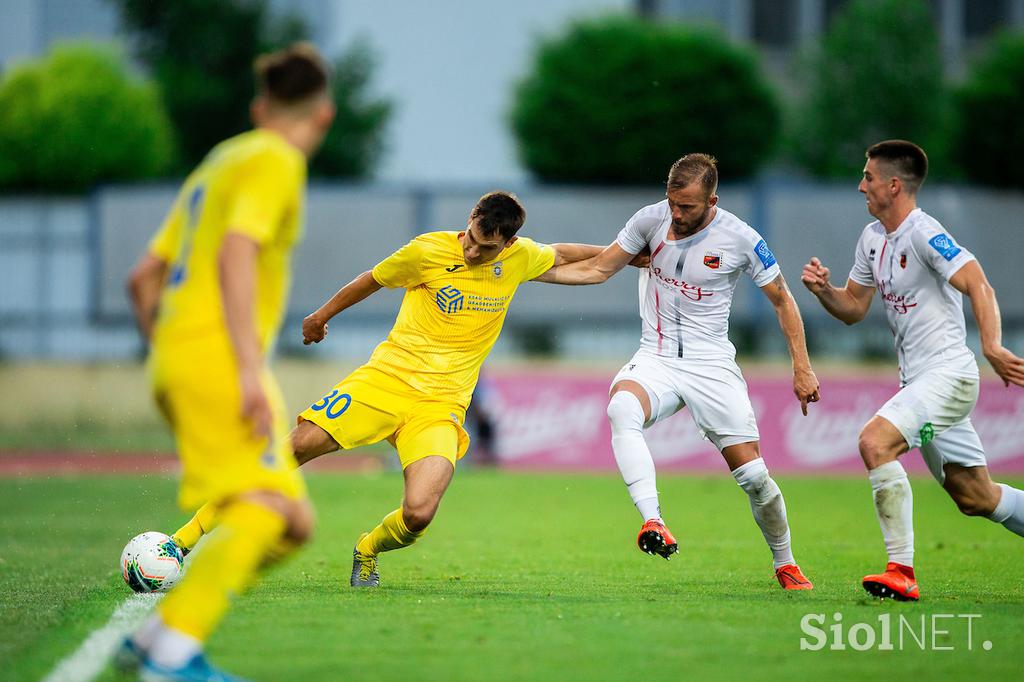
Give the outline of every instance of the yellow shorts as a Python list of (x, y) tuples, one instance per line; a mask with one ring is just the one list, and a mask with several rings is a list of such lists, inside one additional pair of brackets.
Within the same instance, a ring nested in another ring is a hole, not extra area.
[(462, 424), (466, 410), (453, 401), (431, 397), (413, 389), (403, 382), (369, 365), (364, 365), (337, 384), (330, 392), (299, 415), (298, 421), (307, 420), (324, 429), (345, 450), (386, 440), (396, 447), (403, 470), (414, 462), (429, 456), (443, 456), (454, 464), (467, 452), (470, 439)]
[(173, 429), (182, 466), (182, 479), (179, 491), (179, 505), (187, 511), (211, 501), (220, 501), (244, 492), (256, 490), (276, 491), (295, 499), (306, 497), (306, 486), (297, 468), (288, 437), (288, 419), (280, 389), (269, 371), (263, 374), (263, 383), (273, 414), (273, 438), (254, 437), (250, 424), (241, 418), (241, 400), (234, 357), (227, 339), (207, 339), (201, 342), (180, 344), (171, 351), (155, 348), (150, 357), (148, 368), (152, 388), (158, 405)]

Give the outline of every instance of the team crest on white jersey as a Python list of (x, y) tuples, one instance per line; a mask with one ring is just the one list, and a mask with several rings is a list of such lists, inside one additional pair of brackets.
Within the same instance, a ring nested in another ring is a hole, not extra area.
[(705, 266), (711, 269), (718, 269), (721, 267), (724, 256), (724, 252), (720, 250), (710, 250), (705, 252), (703, 262)]
[(901, 268), (901, 269), (905, 269), (907, 264), (907, 256), (905, 252), (904, 252), (900, 254), (899, 259), (899, 264)]

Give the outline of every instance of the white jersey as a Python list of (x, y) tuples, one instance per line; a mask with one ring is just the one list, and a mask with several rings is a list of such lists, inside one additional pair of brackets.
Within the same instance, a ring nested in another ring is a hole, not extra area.
[(734, 290), (741, 274), (747, 272), (760, 288), (778, 277), (780, 270), (773, 254), (759, 234), (735, 215), (719, 207), (710, 224), (698, 233), (684, 239), (670, 239), (671, 215), (667, 199), (639, 210), (618, 234), (616, 243), (628, 253), (635, 254), (648, 247), (651, 254), (651, 265), (640, 273), (640, 311), (643, 328), (641, 346), (661, 356), (689, 359), (734, 359), (736, 352), (728, 337), (728, 322)]
[(906, 385), (926, 370), (940, 367), (977, 373), (974, 356), (967, 347), (962, 294), (949, 284), (949, 279), (966, 264), (975, 259), (971, 253), (957, 244), (939, 222), (918, 208), (913, 210), (891, 235), (879, 221), (866, 225), (857, 245), (854, 264), (849, 276), (853, 282), (878, 289), (895, 340), (899, 361), (901, 384)]

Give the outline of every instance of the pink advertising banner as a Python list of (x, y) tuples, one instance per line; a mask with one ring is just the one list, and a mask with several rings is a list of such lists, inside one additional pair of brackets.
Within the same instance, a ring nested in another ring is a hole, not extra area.
[[(614, 470), (616, 466), (610, 444), (610, 431), (605, 411), (611, 376), (551, 373), (533, 369), (489, 374), (486, 385), (487, 409), (496, 422), (496, 449), (504, 467), (529, 469)], [(803, 417), (788, 377), (746, 377), (759, 427), (762, 453), (772, 470), (809, 473), (820, 472), (838, 473), (864, 471), (856, 446), (861, 426), (898, 390), (897, 380), (880, 377), (859, 378), (819, 376), (822, 386), (822, 401), (811, 405), (809, 416)], [(1024, 390), (1004, 387), (1000, 381), (985, 379), (972, 419), (983, 442), (992, 472), (1024, 473)], [(644, 432), (659, 470), (724, 471), (725, 465), (716, 449), (700, 436), (686, 408)], [(909, 472), (927, 473), (927, 467), (915, 450), (901, 458)]]

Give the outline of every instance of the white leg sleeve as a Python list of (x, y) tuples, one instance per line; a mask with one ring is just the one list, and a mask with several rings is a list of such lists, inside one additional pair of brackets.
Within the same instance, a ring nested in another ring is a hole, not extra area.
[(999, 523), (1017, 535), (1024, 536), (1024, 491), (1000, 483), (996, 484), (1001, 488), (1001, 498), (996, 508), (988, 518), (995, 522)]
[(643, 436), (644, 415), (642, 406), (638, 398), (629, 391), (618, 391), (610, 400), (607, 410), (612, 432), (611, 442), (618, 467), (632, 499), (638, 510), (645, 521), (651, 518), (660, 518), (655, 468), (652, 457)]
[(738, 484), (748, 495), (753, 516), (773, 554), (773, 561), (775, 569), (795, 562), (791, 547), (791, 539), (785, 503), (781, 491), (776, 483), (770, 476), (763, 459), (758, 458), (735, 469), (732, 473)]
[(894, 460), (868, 471), (872, 487), (874, 504), (888, 555), (889, 561), (913, 567), (914, 543), (913, 518), (913, 500), (912, 491), (905, 470), (899, 462)]

